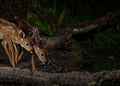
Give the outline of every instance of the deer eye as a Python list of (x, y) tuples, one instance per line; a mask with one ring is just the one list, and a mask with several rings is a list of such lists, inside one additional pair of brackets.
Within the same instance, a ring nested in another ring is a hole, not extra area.
[(41, 54), (42, 58), (44, 55), (45, 54)]
[(27, 46), (30, 44), (26, 43)]

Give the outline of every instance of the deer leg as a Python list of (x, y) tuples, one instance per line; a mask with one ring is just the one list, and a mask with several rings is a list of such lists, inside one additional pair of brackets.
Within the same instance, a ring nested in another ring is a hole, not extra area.
[(13, 44), (11, 40), (3, 40), (2, 44), (7, 54), (11, 64), (13, 67), (14, 68), (15, 68), (15, 64), (14, 55), (14, 49)]
[(11, 58), (12, 56), (8, 49), (9, 48), (7, 43), (4, 39), (1, 43), (1, 44), (3, 47), (9, 59), (11, 65), (12, 63), (11, 59), (12, 60)]
[(31, 57), (32, 59), (32, 71), (36, 71), (37, 70), (35, 64), (34, 54), (33, 53)]
[(18, 57), (18, 62), (19, 62), (23, 54), (24, 54), (23, 49), (22, 50)]
[(16, 46), (15, 44), (16, 57), (15, 56), (16, 63), (17, 65), (20, 60), (23, 54), (24, 54), (23, 50), (23, 48), (21, 52), (19, 52)]
[(15, 54), (15, 61), (17, 66), (19, 62), (23, 54), (24, 54), (23, 49), (22, 50), (20, 53), (19, 50), (18, 50), (16, 45), (14, 43), (13, 46), (14, 44)]
[(11, 57), (11, 62), (14, 69), (16, 65), (15, 64), (15, 56), (16, 52), (15, 52), (13, 44), (11, 40), (7, 40), (8, 42), (8, 46), (10, 50), (12, 56)]
[(15, 52), (15, 59), (14, 57), (16, 65), (17, 67), (18, 64), (18, 58), (19, 52), (16, 45), (14, 44), (13, 44)]

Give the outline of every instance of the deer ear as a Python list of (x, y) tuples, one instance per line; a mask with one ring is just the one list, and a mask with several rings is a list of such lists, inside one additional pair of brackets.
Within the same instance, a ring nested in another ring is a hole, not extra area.
[(20, 37), (25, 38), (25, 33), (21, 30), (19, 30), (19, 33)]

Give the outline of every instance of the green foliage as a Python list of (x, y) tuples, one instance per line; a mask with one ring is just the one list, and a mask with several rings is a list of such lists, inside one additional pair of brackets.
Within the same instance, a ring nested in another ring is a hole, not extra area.
[[(78, 23), (82, 21), (88, 20), (89, 19), (98, 17), (103, 15), (109, 12), (110, 11), (116, 10), (120, 10), (120, 1), (118, 0), (104, 0), (100, 1), (94, 0), (75, 0), (71, 1), (67, 0), (63, 1), (64, 0), (7, 0), (13, 3), (23, 3), (25, 2), (28, 6), (28, 10), (30, 11), (35, 8), (37, 7), (39, 8), (43, 8), (47, 10), (45, 11), (51, 12), (54, 17), (54, 19), (55, 21), (57, 17), (58, 18), (58, 22), (57, 26), (60, 27), (63, 21), (63, 17), (65, 21), (72, 24)], [(67, 13), (67, 16), (64, 15)]]
[(38, 1), (36, 0), (28, 0), (28, 2), (32, 8), (33, 8), (37, 7)]
[(49, 36), (53, 36), (54, 35), (51, 29), (50, 25), (45, 22), (40, 20), (38, 16), (34, 13), (31, 11), (33, 10), (38, 6), (38, 2), (40, 1), (34, 0), (29, 0), (28, 2), (30, 6), (29, 5), (27, 16), (27, 20), (28, 20), (34, 25), (38, 27), (38, 29), (39, 29), (45, 33)]
[(95, 37), (94, 42), (93, 40), (93, 45), (97, 48), (101, 48), (102, 49), (107, 48), (111, 48), (116, 46), (120, 44), (120, 32), (118, 32), (113, 29), (107, 29), (107, 30), (97, 34)]
[(56, 0), (54, 0), (53, 5), (48, 11), (52, 13), (55, 18), (57, 14), (56, 1)]
[(64, 16), (65, 18), (68, 12), (66, 9), (67, 8), (61, 9), (56, 7), (56, 0), (54, 0), (54, 3), (52, 7), (48, 9), (48, 11), (51, 15), (52, 13), (54, 23), (53, 27), (54, 25), (54, 29), (55, 27), (57, 31), (59, 27), (60, 29), (60, 26), (62, 26), (64, 20)]
[[(32, 13), (35, 8), (39, 8), (44, 9), (45, 13), (48, 13), (44, 21), (39, 20), (38, 18), (36, 21), (34, 20), (36, 19), (32, 18), (35, 22), (34, 23), (36, 25), (40, 28), (38, 29), (42, 29), (42, 31), (46, 31), (44, 32), (50, 35), (53, 35), (51, 28), (51, 27), (55, 29), (57, 30), (55, 31), (61, 31), (57, 28), (60, 28), (64, 23), (77, 24), (78, 24), (84, 21), (98, 17), (104, 15), (110, 11), (117, 9), (120, 9), (120, 1), (118, 0), (111, 0), (107, 1), (109, 0), (104, 1), (102, 0), (103, 1), (91, 0), (93, 1), (89, 0), (75, 0), (71, 1), (67, 0), (66, 1), (60, 0), (46, 0), (48, 1), (44, 0), (9, 0), (7, 1), (11, 1), (13, 4), (14, 2), (19, 4), (20, 2), (21, 4), (25, 2), (27, 4), (28, 8), (28, 13), (27, 17), (28, 17), (31, 15), (35, 15), (36, 13), (34, 14)], [(53, 24), (53, 25), (49, 25), (48, 22), (48, 21), (51, 23), (49, 24)], [(49, 20), (47, 21), (47, 16)], [(29, 21), (30, 17), (29, 19), (27, 18)], [(107, 3), (108, 5), (106, 5)], [(50, 16), (49, 14), (50, 12)], [(109, 1), (109, 4), (108, 3)]]
[(108, 57), (100, 58), (96, 60), (96, 64), (94, 64), (94, 66), (97, 71), (104, 70), (109, 70), (116, 69), (120, 69), (120, 58), (115, 57), (117, 58), (113, 57), (115, 58), (108, 58), (111, 56)]
[(39, 0), (6, 0), (16, 4), (21, 4), (27, 2), (27, 3), (29, 7), (29, 8), (33, 8), (37, 7), (39, 3), (38, 4)]
[(28, 20), (33, 24), (39, 28), (37, 29), (39, 29), (47, 34), (47, 35), (52, 36), (54, 35), (52, 31), (50, 26), (45, 22), (42, 22), (37, 15), (32, 12), (28, 12), (27, 16), (27, 20)]
[(58, 23), (57, 26), (58, 28), (62, 25), (63, 21), (64, 18), (67, 13), (66, 9), (64, 9), (61, 13), (58, 19)]

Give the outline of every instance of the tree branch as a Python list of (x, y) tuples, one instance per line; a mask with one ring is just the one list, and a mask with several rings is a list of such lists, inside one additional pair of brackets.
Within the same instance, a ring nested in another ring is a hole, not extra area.
[(110, 12), (108, 12), (108, 14), (101, 17), (93, 20), (89, 20), (82, 23), (76, 25), (71, 28), (68, 27), (61, 32), (62, 33), (69, 32), (66, 34), (76, 34), (85, 33), (95, 29), (98, 29), (99, 31), (99, 29), (110, 21), (111, 21), (120, 16), (120, 12), (114, 11)]

